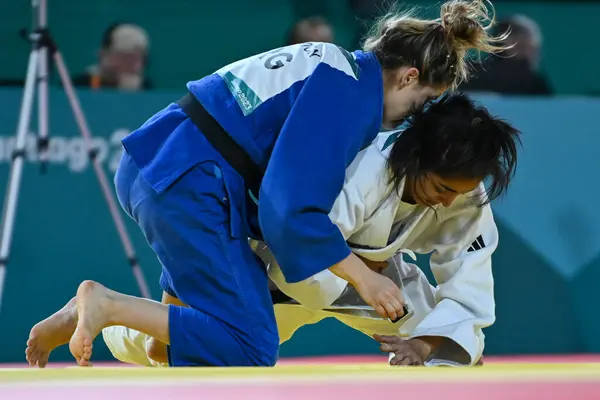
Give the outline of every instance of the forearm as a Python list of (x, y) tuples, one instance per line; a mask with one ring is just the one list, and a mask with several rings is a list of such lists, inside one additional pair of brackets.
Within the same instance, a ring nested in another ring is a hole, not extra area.
[(260, 201), (259, 213), (261, 228), (265, 242), (278, 262), (286, 279), (290, 283), (300, 282), (326, 269), (339, 264), (349, 256), (351, 252), (342, 234), (325, 213), (313, 212), (305, 212), (300, 204), (308, 203), (307, 199), (299, 199), (299, 195), (293, 200), (288, 197), (284, 198), (277, 192), (266, 187)]
[(360, 281), (362, 277), (370, 271), (366, 264), (356, 255), (354, 253), (350, 253), (350, 255), (346, 258), (328, 269), (337, 276), (347, 281), (354, 286)]

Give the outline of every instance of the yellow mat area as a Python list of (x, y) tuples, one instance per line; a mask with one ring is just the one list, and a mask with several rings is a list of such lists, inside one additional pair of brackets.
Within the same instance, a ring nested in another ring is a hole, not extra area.
[(516, 381), (560, 380), (573, 381), (582, 380), (600, 382), (600, 363), (562, 364), (499, 364), (473, 368), (401, 368), (378, 364), (302, 365), (288, 365), (271, 368), (133, 368), (129, 367), (117, 368), (96, 367), (82, 368), (78, 367), (39, 369), (31, 368), (10, 368), (0, 369), (0, 384), (15, 383), (19, 382), (26, 383), (46, 381), (83, 381), (96, 379), (116, 381), (127, 380), (166, 380), (171, 382), (175, 380), (197, 381), (206, 380), (212, 381), (221, 379), (229, 381), (261, 380), (287, 380), (302, 379), (335, 380), (348, 379), (430, 381), (459, 381), (463, 382), (487, 380)]

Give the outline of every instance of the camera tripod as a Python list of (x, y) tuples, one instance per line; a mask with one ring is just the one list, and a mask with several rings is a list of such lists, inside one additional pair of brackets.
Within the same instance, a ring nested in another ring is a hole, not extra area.
[(16, 142), (12, 157), (9, 176), (1, 219), (0, 256), (0, 306), (2, 302), (6, 275), (6, 271), (12, 239), (24, 161), (26, 154), (26, 138), (29, 127), (36, 89), (38, 100), (38, 139), (37, 144), (42, 173), (46, 172), (48, 144), (48, 60), (53, 61), (66, 94), (81, 135), (85, 141), (89, 159), (93, 167), (122, 244), (126, 256), (138, 285), (140, 293), (143, 297), (150, 298), (150, 293), (142, 271), (138, 263), (136, 255), (118, 206), (112, 192), (107, 175), (97, 157), (99, 150), (92, 147), (92, 136), (62, 56), (48, 30), (47, 23), (47, 0), (32, 0), (31, 5), (33, 10), (34, 28), (32, 32), (22, 34), (33, 45), (29, 58), (16, 135)]

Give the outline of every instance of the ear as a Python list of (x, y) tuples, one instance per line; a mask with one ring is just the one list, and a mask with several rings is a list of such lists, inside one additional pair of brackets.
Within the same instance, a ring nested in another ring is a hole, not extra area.
[(404, 87), (410, 85), (410, 84), (418, 82), (419, 74), (419, 70), (416, 68), (412, 67), (403, 71), (400, 78), (400, 83), (401, 87)]

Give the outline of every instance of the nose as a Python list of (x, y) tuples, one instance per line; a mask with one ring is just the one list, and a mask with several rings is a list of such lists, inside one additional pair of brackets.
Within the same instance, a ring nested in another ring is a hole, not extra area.
[(441, 202), (444, 207), (450, 207), (456, 198), (457, 196), (457, 194), (448, 194), (443, 198), (442, 202)]

